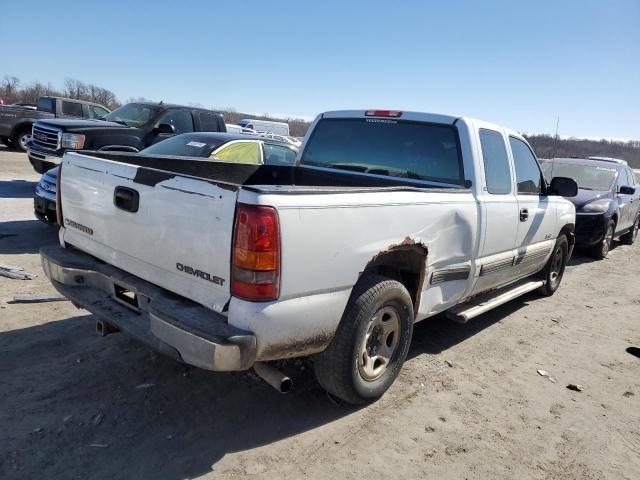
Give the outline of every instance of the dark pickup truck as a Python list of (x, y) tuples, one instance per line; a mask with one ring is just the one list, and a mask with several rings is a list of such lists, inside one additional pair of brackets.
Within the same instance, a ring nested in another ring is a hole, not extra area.
[(88, 150), (136, 152), (176, 134), (191, 132), (226, 132), (225, 124), (221, 115), (210, 110), (162, 103), (136, 102), (122, 106), (98, 120), (75, 120), (67, 119), (38, 121), (34, 125), (32, 138), (28, 145), (28, 158), (37, 173), (43, 173), (60, 163), (63, 153), (67, 150)]
[(83, 119), (100, 118), (109, 113), (108, 109), (101, 105), (91, 102), (52, 96), (44, 96), (39, 98), (36, 109), (23, 105), (16, 105), (0, 106), (0, 141), (6, 145), (23, 151), (27, 151), (27, 143), (31, 136), (33, 122), (57, 118), (66, 118)]

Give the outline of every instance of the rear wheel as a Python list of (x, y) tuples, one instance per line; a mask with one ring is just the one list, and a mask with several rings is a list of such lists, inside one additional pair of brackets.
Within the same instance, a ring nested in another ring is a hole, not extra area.
[(31, 137), (31, 128), (27, 127), (20, 127), (14, 134), (11, 139), (12, 145), (15, 148), (25, 153), (27, 149), (27, 143)]
[(620, 241), (624, 244), (629, 245), (633, 245), (637, 237), (640, 226), (640, 214), (636, 219), (630, 231), (624, 235), (620, 237)]
[(614, 220), (609, 220), (603, 238), (599, 244), (594, 247), (591, 252), (593, 257), (596, 259), (601, 260), (606, 258), (610, 250), (615, 230), (615, 224)]
[(559, 287), (568, 261), (569, 244), (565, 234), (560, 234), (557, 240), (551, 255), (545, 267), (541, 272), (545, 283), (537, 292), (544, 296), (550, 296), (554, 294)]
[(314, 370), (318, 381), (323, 388), (333, 395), (350, 404), (363, 404), (377, 399), (383, 395), (398, 375), (407, 355), (412, 335), (414, 314), (411, 296), (405, 287), (399, 282), (377, 275), (363, 277), (356, 286), (332, 342), (326, 350), (314, 358)]

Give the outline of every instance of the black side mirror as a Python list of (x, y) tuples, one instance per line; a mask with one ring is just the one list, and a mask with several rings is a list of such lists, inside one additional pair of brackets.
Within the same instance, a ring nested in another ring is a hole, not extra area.
[(634, 195), (636, 190), (634, 187), (626, 186), (621, 186), (618, 193), (620, 194), (627, 195)]
[(171, 135), (175, 134), (175, 128), (173, 125), (165, 123), (161, 123), (154, 128), (155, 133), (158, 134), (171, 134)]
[(578, 192), (578, 186), (575, 180), (565, 177), (554, 177), (551, 182), (550, 189), (550, 194), (555, 195), (559, 195), (565, 197), (573, 197), (577, 196)]

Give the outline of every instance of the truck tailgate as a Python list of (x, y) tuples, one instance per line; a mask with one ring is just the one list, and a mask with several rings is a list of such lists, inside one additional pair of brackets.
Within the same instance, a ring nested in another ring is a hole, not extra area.
[(62, 237), (65, 242), (138, 277), (220, 312), (230, 298), (230, 257), (235, 207), (238, 190), (236, 186), (98, 158), (90, 155), (74, 153), (64, 155), (60, 193), (65, 228)]

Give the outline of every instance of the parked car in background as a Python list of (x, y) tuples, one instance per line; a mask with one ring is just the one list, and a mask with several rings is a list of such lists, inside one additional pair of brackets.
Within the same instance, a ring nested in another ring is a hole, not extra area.
[(39, 121), (33, 125), (33, 138), (28, 144), (28, 158), (37, 173), (43, 173), (58, 164), (66, 150), (90, 150), (138, 152), (151, 145), (177, 134), (198, 131), (227, 132), (222, 115), (209, 110), (185, 106), (160, 103), (146, 103), (138, 102), (125, 105), (97, 119), (87, 120), (74, 120), (68, 119)]
[(260, 133), (271, 133), (285, 136), (289, 136), (289, 125), (285, 122), (280, 122), (251, 119), (244, 119), (237, 123), (242, 127)]
[(595, 258), (604, 259), (609, 253), (613, 239), (619, 238), (622, 243), (633, 244), (637, 236), (640, 219), (640, 191), (636, 177), (625, 161), (607, 158), (601, 159), (558, 158), (544, 161), (542, 167), (548, 182), (557, 176), (573, 178), (577, 182), (579, 190), (578, 195), (570, 199), (576, 206), (576, 246), (588, 249)]
[[(263, 362), (312, 355), (317, 380), (327, 391), (349, 403), (367, 403), (381, 396), (398, 376), (409, 349), (414, 323), (444, 312), (455, 321), (464, 322), (530, 291), (550, 296), (559, 288), (572, 249), (575, 207), (563, 197), (577, 193), (575, 181), (558, 177), (547, 185), (532, 150), (523, 137), (511, 130), (470, 118), (411, 112), (373, 110), (330, 112), (318, 116), (294, 166), (270, 165), (268, 153), (263, 165), (248, 165), (161, 156), (106, 152), (66, 152), (59, 175), (60, 245), (41, 249), (43, 268), (55, 288), (77, 305), (96, 314), (98, 332), (104, 335), (121, 330), (162, 352), (191, 365), (219, 372), (251, 369), (282, 391), (289, 387), (285, 377)], [(214, 158), (233, 154), (233, 146), (249, 142), (243, 137), (212, 148), (204, 134), (169, 139), (164, 145), (207, 149)]]
[[(216, 161), (261, 165), (294, 165), (298, 148), (288, 143), (272, 139), (241, 134), (219, 133), (188, 133), (175, 136), (151, 146), (141, 151), (139, 155), (206, 158)], [(56, 185), (58, 170), (57, 165), (43, 174), (41, 179), (36, 187), (34, 199), (34, 212), (36, 217), (43, 222), (51, 224), (56, 224)]]
[(58, 171), (58, 167), (54, 167), (43, 174), (35, 189), (34, 204), (34, 213), (37, 219), (49, 224), (56, 224), (56, 188)]
[(214, 161), (259, 165), (273, 165), (290, 166), (294, 164), (298, 152), (298, 148), (286, 142), (254, 135), (225, 133), (190, 133), (176, 136), (151, 146), (140, 152), (140, 155), (208, 158)]
[(6, 145), (23, 151), (27, 151), (27, 145), (32, 135), (32, 126), (36, 121), (56, 118), (65, 119), (84, 118), (89, 119), (102, 117), (110, 112), (107, 108), (95, 103), (73, 99), (49, 96), (39, 97), (35, 110), (31, 104), (21, 104), (0, 106), (0, 141)]

